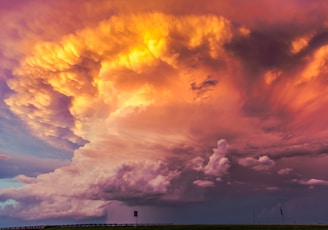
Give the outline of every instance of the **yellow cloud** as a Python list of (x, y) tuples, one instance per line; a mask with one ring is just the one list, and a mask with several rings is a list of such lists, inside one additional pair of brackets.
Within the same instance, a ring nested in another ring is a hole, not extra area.
[[(178, 100), (193, 101), (193, 96), (190, 87), (191, 81), (203, 81), (207, 74), (201, 65), (197, 71), (203, 75), (192, 75), (185, 73), (190, 71), (189, 65), (199, 62), (197, 58), (193, 60), (188, 56), (189, 52), (197, 51), (197, 57), (205, 56), (210, 58), (224, 60), (227, 55), (222, 46), (233, 38), (233, 31), (230, 22), (224, 18), (211, 15), (205, 16), (198, 16), (194, 15), (178, 17), (156, 13), (131, 15), (115, 16), (101, 22), (95, 28), (86, 28), (65, 36), (59, 42), (40, 42), (31, 48), (32, 55), (26, 57), (14, 71), (16, 78), (9, 81), (10, 88), (18, 93), (5, 100), (12, 111), (21, 117), (38, 136), (46, 140), (50, 137), (60, 137), (63, 128), (72, 131), (66, 138), (73, 141), (78, 137), (89, 138), (90, 127), (94, 120), (105, 119), (111, 114), (116, 116), (125, 115), (135, 107), (144, 108), (150, 105), (176, 99), (179, 94)], [(62, 115), (58, 107), (65, 107), (60, 110), (68, 114)], [(68, 115), (72, 119), (65, 119)]]
[(301, 36), (294, 39), (291, 43), (290, 51), (292, 54), (296, 54), (300, 52), (305, 48), (307, 47), (310, 40), (313, 36), (312, 34), (308, 34), (308, 35)]

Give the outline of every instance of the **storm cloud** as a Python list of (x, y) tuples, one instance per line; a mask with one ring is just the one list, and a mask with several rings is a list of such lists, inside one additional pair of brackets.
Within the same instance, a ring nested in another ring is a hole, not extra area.
[[(0, 178), (10, 178), (24, 184), (18, 188), (9, 186), (0, 190), (0, 213), (5, 216), (29, 220), (59, 218), (77, 219), (105, 217), (111, 204), (146, 207), (177, 207), (238, 199), (247, 200), (248, 195), (264, 216), (270, 212), (266, 206), (276, 210), (282, 203), (291, 210), (307, 188), (323, 193), (328, 180), (325, 167), (327, 160), (326, 126), (328, 121), (325, 115), (327, 104), (327, 18), (325, 12), (328, 6), (324, 1), (311, 2), (299, 1), (217, 1), (183, 1), (176, 3), (172, 1), (144, 1), (143, 5), (134, 2), (100, 1), (95, 4), (88, 1), (70, 2), (65, 0), (57, 2), (26, 1), (19, 4), (6, 1), (1, 2), (1, 22), (4, 26), (0, 41), (0, 109), (0, 124), (5, 133), (1, 135), (8, 139), (22, 130), (51, 150), (51, 154), (40, 150), (34, 157), (30, 150), (26, 158), (18, 157), (13, 148), (7, 148), (3, 140), (0, 152)], [(28, 137), (19, 134), (21, 143)], [(262, 203), (253, 197), (261, 197)]]

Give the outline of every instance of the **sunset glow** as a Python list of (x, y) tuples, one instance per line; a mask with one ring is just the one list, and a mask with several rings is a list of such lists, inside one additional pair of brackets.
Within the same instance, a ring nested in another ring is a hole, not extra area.
[(286, 223), (327, 223), (328, 160), (328, 115), (328, 80), (328, 2), (323, 0), (312, 1), (210, 0), (153, 1), (77, 0), (32, 0), (20, 1), (0, 0), (0, 22), (2, 26), (0, 42), (0, 227), (25, 224), (98, 222), (105, 223), (133, 223), (133, 210), (139, 210), (141, 223), (281, 223), (280, 210), (284, 210)]

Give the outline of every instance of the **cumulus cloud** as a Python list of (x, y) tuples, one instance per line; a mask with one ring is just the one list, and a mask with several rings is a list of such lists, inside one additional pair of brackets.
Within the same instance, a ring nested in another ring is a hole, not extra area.
[[(304, 155), (304, 150), (315, 155), (325, 153), (327, 93), (325, 78), (327, 74), (327, 45), (319, 40), (326, 35), (316, 27), (312, 17), (307, 21), (301, 20), (304, 15), (297, 4), (287, 2), (279, 17), (272, 12), (281, 1), (266, 3), (258, 0), (251, 4), (238, 1), (244, 8), (232, 8), (224, 1), (193, 2), (194, 9), (185, 10), (184, 4), (175, 14), (158, 12), (172, 12), (167, 1), (146, 1), (141, 5), (130, 1), (126, 4), (101, 1), (99, 7), (82, 0), (77, 11), (74, 3), (63, 1), (64, 5), (73, 12), (84, 12), (76, 15), (65, 14), (63, 19), (53, 11), (52, 17), (57, 16), (59, 22), (44, 13), (60, 8), (56, 3), (44, 4), (29, 3), (24, 12), (32, 18), (23, 25), (11, 22), (15, 15), (0, 18), (3, 25), (8, 25), (2, 34), (12, 34), (13, 39), (1, 39), (0, 57), (1, 78), (6, 80), (6, 94), (1, 96), (5, 106), (26, 125), (33, 135), (60, 149), (74, 153), (70, 165), (58, 163), (51, 169), (48, 159), (40, 162), (49, 165), (37, 171), (26, 168), (22, 171), (7, 170), (8, 175), (25, 184), (22, 188), (0, 190), (0, 200), (15, 199), (19, 204), (7, 205), (3, 213), (27, 219), (41, 218), (103, 216), (106, 204), (113, 199), (128, 203), (164, 201), (169, 198), (179, 200), (184, 195), (199, 197), (192, 192), (208, 187), (216, 189), (216, 183), (224, 180), (231, 170), (238, 175), (248, 168), (255, 181), (261, 175), (258, 171), (270, 170), (284, 160), (283, 156)], [(307, 185), (325, 184), (324, 180), (297, 181)], [(290, 173), (292, 166), (286, 165), (277, 173), (283, 175)], [(223, 136), (232, 143), (231, 149), (224, 139), (219, 140), (211, 153), (210, 146)], [(307, 27), (307, 32), (290, 26), (300, 22)], [(252, 12), (263, 19), (265, 26), (258, 24), (256, 17), (243, 12)], [(265, 155), (255, 158), (246, 156), (258, 156), (263, 150), (270, 153), (270, 157)], [(265, 190), (276, 191), (279, 186), (266, 186)], [(43, 29), (41, 25), (44, 21), (49, 24), (49, 30)], [(262, 11), (244, 10), (252, 9), (260, 4)], [(26, 9), (40, 10), (41, 15), (30, 12)], [(91, 15), (85, 18), (80, 16), (88, 11)], [(308, 3), (303, 3), (313, 9), (318, 7)], [(293, 18), (293, 23), (286, 23), (288, 18)], [(275, 23), (285, 25), (278, 29)]]
[(228, 149), (228, 145), (226, 141), (224, 140), (219, 140), (217, 143), (217, 148), (213, 148), (213, 154), (210, 156), (208, 164), (204, 167), (204, 172), (206, 175), (210, 175), (214, 176), (219, 177), (227, 173), (227, 172), (230, 167), (229, 159), (226, 156)]
[[(229, 173), (228, 172), (228, 171), (230, 167), (230, 162), (228, 158), (226, 157), (228, 152), (228, 143), (223, 139), (222, 139), (217, 142), (217, 148), (214, 148), (213, 151), (212, 155), (210, 155), (208, 160), (206, 160), (202, 157), (198, 156), (190, 160), (187, 166), (196, 171), (201, 172), (206, 176), (209, 176), (216, 177), (216, 181), (222, 181), (222, 177)], [(205, 187), (209, 186), (209, 180), (196, 180), (192, 183), (201, 187)], [(213, 182), (211, 182), (211, 186), (215, 186)], [(204, 162), (208, 162), (205, 165)]]
[[(47, 174), (41, 174), (35, 177), (30, 177), (23, 175), (19, 175), (15, 177), (16, 181), (26, 184), (22, 187), (18, 188), (5, 189), (0, 191), (0, 199), (4, 201), (11, 199), (16, 200), (15, 206), (11, 205), (7, 205), (5, 210), (9, 216), (14, 215), (26, 219), (40, 219), (54, 217), (62, 217), (69, 216), (77, 219), (90, 216), (104, 216), (107, 204), (113, 200), (120, 201), (130, 204), (146, 204), (159, 201), (163, 202), (175, 200), (176, 202), (183, 201), (182, 197), (189, 183), (202, 187), (215, 187), (215, 181), (222, 181), (221, 176), (227, 174), (229, 163), (226, 157), (228, 145), (224, 139), (217, 142), (217, 148), (213, 148), (213, 153), (209, 158), (209, 163), (201, 167), (204, 179), (197, 179), (200, 175), (195, 175), (189, 171), (184, 170), (184, 166), (179, 164), (174, 166), (163, 160), (140, 160), (131, 158), (129, 163), (125, 163), (121, 160), (115, 163), (112, 159), (103, 157), (99, 158), (85, 153), (91, 151), (86, 148), (79, 150), (79, 154), (76, 154), (71, 165), (59, 168), (54, 171)], [(37, 210), (47, 210), (41, 215), (36, 215)], [(91, 209), (85, 208), (81, 208), (82, 205), (89, 205)], [(179, 180), (183, 180), (188, 184), (180, 184)], [(212, 179), (205, 179), (209, 177), (216, 177)], [(96, 165), (98, 167), (89, 167)]]
[[(16, 93), (9, 96), (5, 101), (11, 110), (29, 125), (34, 134), (54, 145), (69, 148), (83, 145), (92, 138), (89, 127), (97, 124), (110, 116), (121, 115), (129, 108), (137, 106), (148, 106), (160, 100), (164, 101), (173, 96), (174, 81), (171, 90), (163, 89), (160, 85), (169, 83), (168, 76), (155, 77), (152, 71), (170, 71), (172, 76), (187, 83), (190, 79), (181, 79), (185, 63), (189, 61), (186, 55), (194, 53), (216, 59), (225, 59), (225, 54), (222, 46), (232, 38), (233, 30), (229, 21), (222, 17), (210, 16), (198, 16), (174, 17), (158, 13), (117, 17), (113, 15), (111, 19), (102, 21), (96, 28), (87, 28), (63, 37), (59, 42), (43, 42), (36, 44), (33, 50), (33, 55), (26, 57), (14, 71), (15, 77), (8, 81), (8, 86)], [(217, 80), (206, 80), (198, 86), (194, 85), (195, 90), (203, 91), (207, 88), (215, 86)], [(206, 29), (198, 30), (191, 29), (206, 24)], [(185, 93), (189, 94), (186, 84)], [(192, 76), (196, 79), (200, 77)]]
[(140, 198), (140, 201), (143, 197), (154, 196), (158, 196), (163, 195), (167, 193), (172, 181), (175, 177), (179, 176), (180, 172), (177, 170), (169, 170), (168, 165), (162, 161), (149, 162), (140, 162), (128, 164), (125, 164), (119, 167), (114, 175), (110, 178), (102, 178), (97, 180), (97, 184), (93, 185), (91, 183), (91, 188), (97, 185), (101, 195), (102, 192), (106, 199), (123, 200), (127, 199)]
[[(94, 28), (85, 28), (62, 37), (57, 42), (40, 42), (36, 43), (31, 54), (22, 59), (19, 66), (13, 70), (13, 76), (7, 83), (12, 92), (5, 101), (10, 110), (26, 123), (33, 134), (58, 148), (68, 149), (81, 148), (76, 150), (70, 166), (60, 168), (51, 173), (38, 175), (35, 179), (20, 174), (16, 179), (27, 184), (18, 190), (13, 189), (0, 192), (3, 200), (11, 196), (24, 207), (35, 205), (30, 211), (21, 209), (18, 216), (29, 219), (36, 218), (36, 207), (47, 210), (37, 218), (58, 217), (67, 215), (75, 217), (88, 216), (94, 211), (94, 215), (102, 215), (101, 208), (109, 199), (118, 199), (125, 200), (153, 196), (159, 198), (170, 191), (171, 181), (180, 175), (178, 168), (171, 168), (163, 161), (172, 154), (169, 149), (182, 143), (191, 144), (186, 135), (194, 124), (185, 119), (185, 110), (173, 111), (182, 105), (188, 110), (201, 101), (195, 101), (195, 96), (208, 100), (212, 97), (217, 97), (214, 92), (219, 78), (211, 66), (203, 68), (203, 57), (226, 65), (228, 58), (223, 46), (236, 34), (240, 35), (227, 19), (213, 15), (203, 16), (175, 16), (158, 13), (115, 16), (101, 22)], [(202, 168), (204, 174), (218, 178), (226, 174), (229, 167), (229, 161), (226, 157), (226, 143), (223, 139), (214, 150), (207, 163)], [(81, 203), (89, 204), (95, 201), (90, 210), (80, 208)], [(190, 70), (193, 65), (198, 65), (193, 74)], [(229, 83), (222, 81), (221, 87)], [(220, 67), (216, 71), (226, 71)], [(181, 96), (176, 99), (177, 91)], [(52, 197), (56, 194), (56, 200)]]
[(246, 167), (251, 168), (258, 171), (263, 171), (271, 169), (275, 164), (275, 162), (267, 156), (260, 156), (258, 159), (250, 157), (239, 159), (238, 163), (243, 166)]
[[(203, 173), (208, 179), (204, 180), (196, 180), (192, 183), (200, 187), (215, 187), (213, 180), (209, 180), (208, 176), (209, 177), (213, 177), (217, 178), (214, 181), (221, 182), (223, 177), (227, 174), (230, 167), (230, 160), (226, 157), (228, 152), (228, 143), (223, 138), (217, 142), (217, 148), (214, 148), (212, 155), (210, 155), (208, 160), (206, 160), (202, 157), (198, 156), (190, 160), (187, 166), (193, 170)], [(207, 165), (203, 163), (207, 161)]]
[[(56, 218), (68, 216), (71, 216), (78, 219), (90, 216), (98, 216), (103, 215), (103, 211), (102, 206), (107, 203), (104, 201), (91, 199), (87, 192), (87, 185), (82, 181), (78, 181), (77, 178), (78, 174), (72, 170), (61, 168), (49, 174), (42, 174), (35, 178), (32, 178), (24, 176), (18, 176), (16, 179), (27, 184), (20, 188), (1, 189), (0, 196), (1, 200), (13, 199), (18, 202), (14, 207), (8, 206), (4, 210), (8, 216), (16, 216), (25, 219), (41, 219), (53, 217)], [(41, 209), (43, 213), (39, 213)]]
[(197, 171), (203, 171), (204, 169), (204, 161), (205, 161), (202, 157), (198, 156), (196, 157), (191, 160), (190, 161), (188, 165), (188, 167), (189, 167), (194, 170)]

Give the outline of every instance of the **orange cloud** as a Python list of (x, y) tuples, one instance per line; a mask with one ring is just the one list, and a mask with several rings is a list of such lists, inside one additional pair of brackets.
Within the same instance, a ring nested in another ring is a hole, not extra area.
[(297, 38), (292, 41), (291, 44), (291, 52), (292, 54), (296, 54), (298, 53), (307, 47), (310, 40), (313, 36), (312, 34), (308, 34), (310, 35), (305, 35)]
[[(229, 180), (230, 168), (238, 172), (250, 168), (252, 173), (271, 169), (278, 164), (280, 156), (298, 153), (299, 143), (306, 143), (299, 148), (309, 150), (313, 139), (324, 140), (327, 134), (322, 124), (327, 124), (324, 114), (327, 102), (325, 84), (327, 50), (325, 44), (313, 45), (315, 36), (303, 37), (308, 32), (288, 30), (290, 18), (296, 18), (303, 22), (302, 4), (284, 3), (282, 9), (278, 8), (282, 1), (269, 2), (257, 1), (250, 3), (242, 1), (190, 1), (187, 8), (184, 2), (168, 1), (149, 1), (139, 4), (134, 1), (122, 2), (101, 1), (98, 6), (83, 0), (76, 10), (73, 3), (63, 1), (61, 7), (53, 3), (48, 6), (29, 3), (27, 15), (31, 17), (26, 26), (40, 31), (40, 36), (34, 31), (27, 30), (26, 35), (29, 39), (20, 43), (14, 55), (10, 51), (21, 38), (0, 40), (5, 48), (3, 53), (12, 71), (7, 83), (12, 92), (3, 100), (12, 112), (25, 122), (34, 135), (56, 147), (74, 152), (70, 165), (33, 178), (21, 175), (15, 179), (26, 184), (23, 188), (0, 190), (0, 200), (15, 199), (21, 204), (10, 215), (28, 219), (72, 216), (79, 219), (88, 216), (103, 216), (109, 200), (114, 199), (130, 202), (136, 200), (149, 201), (149, 197), (161, 202), (170, 201), (200, 200), (203, 190), (198, 187), (216, 189), (217, 183), (223, 184)], [(66, 12), (83, 12), (61, 17), (61, 10), (52, 12), (51, 7), (70, 9)], [(9, 25), (22, 37), (22, 28), (17, 22)], [(279, 174), (287, 174), (293, 166), (285, 165)], [(325, 145), (321, 141), (315, 148), (320, 154)], [(322, 184), (322, 182), (299, 180), (305, 184)], [(49, 23), (48, 28), (38, 24), (39, 20)], [(280, 31), (273, 27), (281, 24), (287, 25)], [(275, 191), (278, 186), (268, 184), (267, 188)], [(220, 138), (225, 138), (231, 143), (231, 155), (226, 141)], [(315, 20), (309, 19), (305, 26), (310, 27)], [(43, 12), (40, 17), (34, 16), (37, 9)], [(234, 3), (240, 3), (243, 7), (230, 7)], [(208, 151), (219, 138), (216, 148)]]
[(200, 76), (186, 74), (186, 65), (189, 61), (183, 52), (197, 52), (215, 59), (225, 59), (226, 55), (222, 46), (232, 38), (232, 29), (228, 20), (220, 17), (210, 16), (197, 16), (175, 17), (153, 12), (153, 14), (135, 15), (120, 17), (114, 17), (101, 23), (94, 29), (88, 28), (66, 36), (57, 43), (45, 42), (39, 43), (34, 47), (32, 55), (22, 60), (21, 66), (14, 71), (16, 77), (8, 82), (9, 87), (18, 93), (6, 99), (7, 105), (28, 124), (35, 134), (43, 139), (47, 140), (65, 135), (66, 140), (79, 145), (84, 144), (82, 139), (91, 140), (90, 128), (97, 119), (101, 120), (126, 113), (130, 108), (147, 106), (173, 100), (177, 92), (181, 95), (179, 100), (192, 101), (191, 93), (189, 87), (190, 81), (199, 81), (207, 75), (200, 70)]
[[(60, 168), (49, 174), (42, 174), (34, 179), (21, 176), (16, 179), (28, 183), (22, 189), (31, 196), (43, 197), (38, 206), (47, 210), (52, 200), (52, 195), (57, 194), (54, 210), (57, 217), (68, 215), (76, 216), (89, 214), (102, 215), (102, 206), (107, 204), (108, 199), (120, 199), (120, 193), (130, 199), (134, 197), (133, 191), (144, 196), (157, 194), (166, 199), (171, 193), (181, 197), (181, 193), (170, 189), (174, 180), (182, 174), (180, 170), (168, 168), (167, 158), (172, 155), (172, 149), (182, 144), (191, 144), (193, 137), (190, 130), (199, 125), (198, 120), (204, 119), (203, 110), (210, 110), (217, 101), (234, 109), (239, 106), (234, 104), (238, 99), (238, 93), (234, 90), (230, 79), (218, 76), (228, 71), (224, 68), (230, 61), (230, 56), (223, 47), (235, 36), (242, 36), (227, 19), (213, 15), (201, 16), (175, 16), (158, 13), (143, 14), (115, 16), (101, 22), (95, 27), (86, 28), (65, 36), (57, 42), (40, 42), (34, 46), (30, 55), (21, 60), (21, 65), (14, 70), (14, 77), (8, 81), (8, 86), (16, 93), (4, 100), (10, 109), (26, 123), (35, 135), (59, 148), (68, 148), (74, 146), (85, 146), (76, 150), (70, 166)], [(225, 156), (227, 150), (219, 144), (204, 169), (205, 174), (221, 177), (226, 174), (230, 166), (229, 161)], [(2, 197), (6, 197), (13, 193), (15, 199), (27, 205), (26, 197), (18, 195), (18, 191), (9, 190), (2, 192)], [(29, 212), (19, 214), (23, 219), (35, 218), (37, 208), (32, 208)], [(89, 205), (91, 199), (97, 200), (89, 210), (79, 208), (80, 204)], [(219, 63), (219, 66), (207, 65), (203, 59), (209, 59)], [(50, 210), (38, 218), (55, 215)], [(80, 203), (70, 197), (78, 197), (85, 201)], [(90, 171), (90, 165), (98, 165)], [(59, 188), (68, 188), (59, 192)], [(70, 207), (64, 206), (69, 201)], [(228, 94), (231, 98), (225, 99)]]

